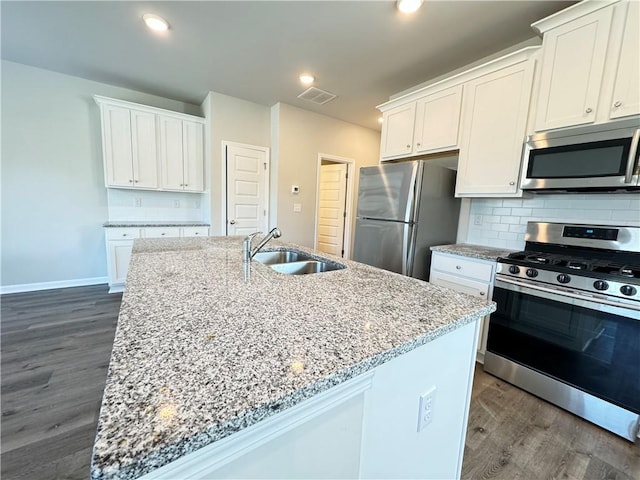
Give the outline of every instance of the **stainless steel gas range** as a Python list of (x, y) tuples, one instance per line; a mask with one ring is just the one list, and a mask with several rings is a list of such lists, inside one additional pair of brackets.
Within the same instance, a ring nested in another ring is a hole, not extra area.
[(542, 398), (570, 411), (631, 441), (637, 441), (640, 435), (640, 233), (639, 227), (626, 227), (530, 222), (527, 226), (525, 250), (499, 259), (493, 297), (498, 309), (490, 318), (484, 369), (489, 372)]

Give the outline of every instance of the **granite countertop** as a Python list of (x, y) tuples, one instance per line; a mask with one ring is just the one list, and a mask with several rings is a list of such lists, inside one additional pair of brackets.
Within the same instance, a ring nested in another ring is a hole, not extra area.
[[(92, 479), (133, 479), (251, 425), (494, 311), (495, 304), (415, 279), (326, 255), (329, 259), (343, 263), (347, 269), (300, 276), (284, 275), (254, 261), (246, 268), (241, 255), (242, 237), (203, 237), (197, 238), (136, 240), (118, 322), (93, 453), (91, 475)], [(287, 245), (273, 240), (265, 250)], [(313, 254), (313, 250), (293, 246)]]
[(144, 227), (169, 227), (176, 226), (180, 227), (191, 226), (198, 226), (209, 227), (211, 224), (197, 221), (108, 221), (103, 224), (103, 227), (108, 228), (135, 227), (141, 228)]
[(432, 246), (430, 250), (446, 253), (484, 260), (491, 261), (496, 261), (498, 257), (505, 257), (516, 251), (514, 250), (469, 244), (462, 243), (460, 244), (456, 244)]

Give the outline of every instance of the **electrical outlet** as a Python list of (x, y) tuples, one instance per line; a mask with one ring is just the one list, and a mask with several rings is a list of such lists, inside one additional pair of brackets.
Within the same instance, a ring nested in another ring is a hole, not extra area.
[(482, 225), (483, 221), (483, 219), (482, 215), (475, 215), (474, 218), (474, 225)]
[(429, 390), (420, 396), (419, 405), (419, 409), (417, 431), (419, 432), (432, 422), (433, 418), (434, 410), (433, 412), (436, 387), (434, 386)]
[(142, 207), (142, 198), (138, 197), (134, 198), (134, 207)]
[(180, 200), (176, 200), (178, 199), (174, 200), (174, 207), (176, 208), (180, 208)]

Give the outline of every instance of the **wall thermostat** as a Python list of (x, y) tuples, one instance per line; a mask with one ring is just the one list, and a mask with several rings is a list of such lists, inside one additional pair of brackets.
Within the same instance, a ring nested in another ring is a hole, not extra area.
[(291, 193), (294, 194), (298, 194), (299, 192), (299, 186), (295, 185), (292, 185), (291, 189)]

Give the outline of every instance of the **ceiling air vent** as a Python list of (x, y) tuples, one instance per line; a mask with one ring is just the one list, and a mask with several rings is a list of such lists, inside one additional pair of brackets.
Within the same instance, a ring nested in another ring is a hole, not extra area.
[(319, 105), (322, 105), (336, 98), (336, 95), (326, 91), (320, 89), (315, 87), (310, 87), (299, 95), (298, 94), (298, 98), (305, 100), (307, 100)]

